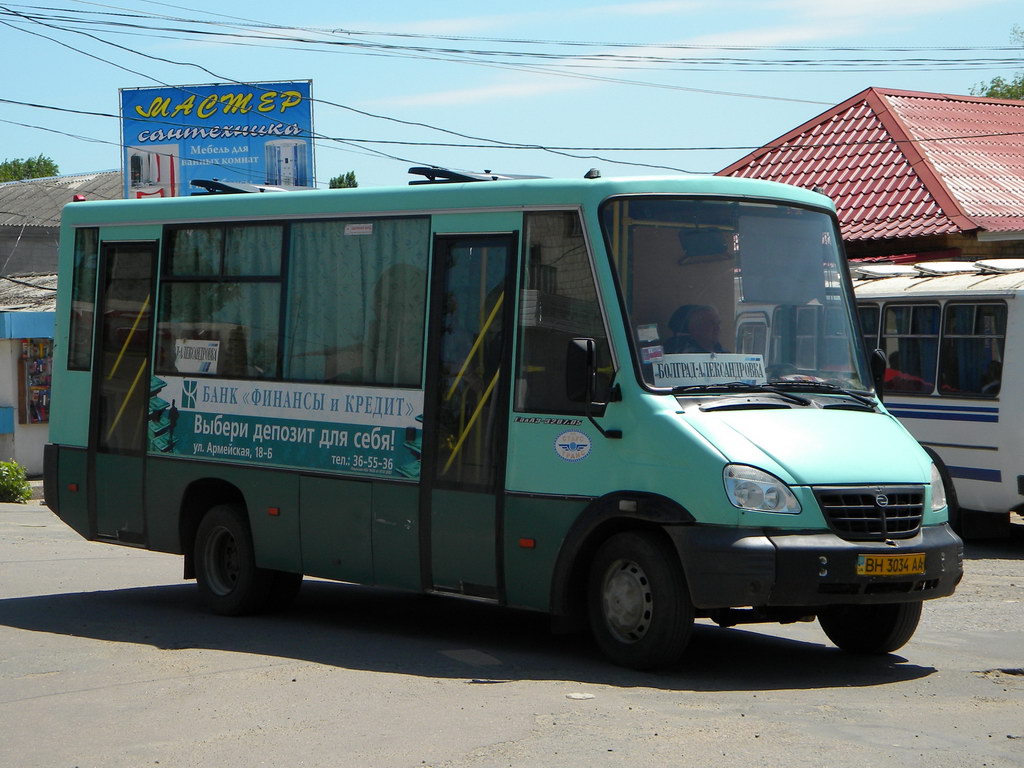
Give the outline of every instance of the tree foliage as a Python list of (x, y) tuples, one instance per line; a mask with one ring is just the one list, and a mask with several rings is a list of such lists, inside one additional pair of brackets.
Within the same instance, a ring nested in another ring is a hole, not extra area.
[(355, 188), (359, 186), (354, 171), (349, 171), (347, 172), (332, 178), (329, 182), (329, 188), (333, 189), (342, 188)]
[[(970, 90), (971, 95), (1003, 99), (1024, 100), (1024, 73), (1018, 73), (1014, 78), (1008, 79), (998, 76), (989, 81), (976, 84)], [(1024, 45), (1024, 27), (1015, 24), (1012, 29), (1011, 39), (1018, 44)]]
[(0, 163), (0, 182), (17, 181), (28, 179), (46, 177), (57, 175), (59, 171), (57, 164), (50, 158), (41, 154), (34, 158), (18, 159), (6, 159)]

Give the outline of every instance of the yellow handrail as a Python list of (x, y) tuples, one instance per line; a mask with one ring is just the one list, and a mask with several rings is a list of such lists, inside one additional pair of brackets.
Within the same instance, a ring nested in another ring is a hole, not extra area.
[(442, 475), (446, 474), (455, 458), (461, 449), (463, 444), (474, 425), (487, 402), (498, 380), (501, 371), (500, 366), (495, 373), (480, 399), (475, 409), (453, 449), (441, 473)]
[(117, 426), (146, 367), (147, 362), (144, 358), (140, 363), (139, 369), (128, 391), (125, 396), (117, 413), (107, 433), (106, 440), (109, 440), (113, 432)]
[(495, 304), (481, 328), (459, 371), (456, 375), (444, 399), (445, 402), (449, 401), (453, 395), (458, 385), (465, 373), (474, 355), (482, 343), (489, 328), (493, 322), (503, 302), (504, 296), (504, 291), (498, 297)]
[(121, 361), (134, 334), (137, 329), (143, 315), (148, 308), (150, 300), (150, 295), (147, 295), (124, 342), (116, 360), (107, 377), (107, 380), (111, 380), (119, 366)]

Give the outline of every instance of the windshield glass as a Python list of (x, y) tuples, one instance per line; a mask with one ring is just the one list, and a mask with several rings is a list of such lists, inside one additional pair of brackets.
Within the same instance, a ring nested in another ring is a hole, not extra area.
[(846, 389), (867, 390), (869, 386), (842, 277), (837, 228), (827, 213), (784, 205), (724, 200), (656, 197), (615, 199), (602, 209), (602, 222), (622, 291), (639, 370), (646, 384), (656, 387), (713, 386), (736, 382), (758, 385), (791, 382), (826, 383)]

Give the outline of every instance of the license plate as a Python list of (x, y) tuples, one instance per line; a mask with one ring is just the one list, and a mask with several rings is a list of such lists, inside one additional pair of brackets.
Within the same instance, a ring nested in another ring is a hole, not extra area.
[(917, 575), (925, 573), (925, 553), (912, 553), (910, 554), (898, 554), (859, 555), (857, 559), (856, 574), (863, 576), (892, 576)]

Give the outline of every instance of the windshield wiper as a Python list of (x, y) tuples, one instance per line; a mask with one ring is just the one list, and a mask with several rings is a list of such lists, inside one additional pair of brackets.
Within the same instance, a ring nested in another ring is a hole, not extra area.
[(857, 392), (846, 389), (830, 382), (797, 380), (781, 380), (770, 383), (770, 386), (776, 389), (798, 389), (802, 391), (834, 393), (844, 395), (874, 409), (876, 405), (875, 401), (868, 397)]
[(727, 383), (700, 385), (686, 385), (673, 387), (672, 395), (732, 393), (757, 393), (766, 392), (775, 394), (788, 401), (804, 406), (811, 405), (811, 401), (804, 397), (778, 388), (772, 384), (755, 384), (743, 382), (725, 382)]

